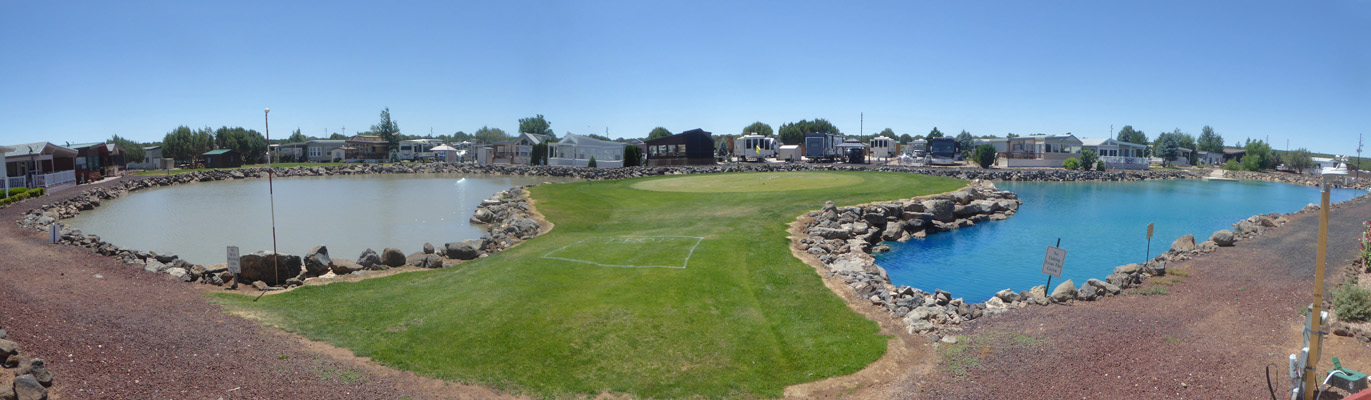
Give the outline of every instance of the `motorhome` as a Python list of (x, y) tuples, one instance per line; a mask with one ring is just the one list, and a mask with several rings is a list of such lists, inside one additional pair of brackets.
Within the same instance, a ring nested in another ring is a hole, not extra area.
[(925, 165), (953, 165), (957, 163), (957, 145), (954, 138), (942, 137), (928, 139), (928, 148), (925, 160)]
[(807, 160), (811, 162), (815, 162), (821, 160), (827, 162), (832, 162), (838, 156), (836, 146), (842, 142), (842, 137), (838, 134), (813, 132), (805, 134), (804, 143), (804, 155)]
[(735, 139), (735, 153), (741, 162), (750, 160), (761, 162), (768, 158), (775, 158), (778, 144), (775, 138), (752, 134), (741, 136)]

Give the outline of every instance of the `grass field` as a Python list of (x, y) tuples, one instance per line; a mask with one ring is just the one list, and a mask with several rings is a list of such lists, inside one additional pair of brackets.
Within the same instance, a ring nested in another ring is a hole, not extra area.
[[(801, 213), (820, 208), (825, 200), (852, 204), (949, 191), (965, 185), (959, 180), (906, 174), (863, 172), (809, 172), (801, 173), (746, 173), (547, 185), (531, 189), (539, 210), (557, 226), (549, 233), (500, 254), (447, 269), (409, 273), (355, 282), (305, 287), (252, 302), (250, 297), (228, 294), (213, 295), (225, 307), (277, 327), (346, 348), (385, 365), (443, 379), (490, 386), (541, 397), (591, 396), (605, 391), (654, 398), (738, 398), (779, 397), (786, 386), (855, 372), (882, 356), (887, 343), (876, 324), (849, 310), (840, 298), (827, 289), (813, 269), (791, 256), (785, 226)], [(686, 268), (624, 268), (608, 266), (681, 266)], [(706, 192), (682, 192), (695, 185)], [(643, 187), (676, 191), (639, 190)]]

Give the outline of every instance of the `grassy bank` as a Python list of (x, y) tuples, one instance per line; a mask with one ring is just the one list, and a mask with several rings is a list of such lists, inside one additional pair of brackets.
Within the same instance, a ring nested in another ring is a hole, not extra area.
[(448, 269), (404, 274), (358, 282), (306, 287), (254, 301), (235, 295), (214, 295), (228, 309), (256, 317), (271, 325), (352, 350), (386, 365), (444, 379), (484, 385), (541, 396), (594, 395), (605, 391), (629, 393), (641, 397), (779, 397), (788, 385), (856, 372), (884, 354), (886, 342), (875, 324), (850, 311), (838, 297), (825, 288), (816, 273), (789, 253), (786, 225), (803, 212), (820, 208), (825, 200), (851, 204), (944, 192), (963, 186), (963, 181), (907, 174), (859, 172), (802, 172), (701, 175), (538, 186), (531, 191), (538, 207), (557, 228), (506, 252)]

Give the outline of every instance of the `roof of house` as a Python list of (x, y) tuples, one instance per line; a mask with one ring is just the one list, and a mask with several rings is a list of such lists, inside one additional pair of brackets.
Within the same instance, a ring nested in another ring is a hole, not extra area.
[(1129, 147), (1136, 147), (1141, 148), (1146, 147), (1146, 145), (1117, 140), (1112, 138), (1079, 138), (1083, 146), (1095, 147), (1103, 145), (1111, 145)]
[(608, 147), (627, 146), (627, 143), (624, 143), (602, 140), (589, 137), (569, 133), (561, 140), (555, 144), (566, 146), (567, 145), (576, 145), (600, 147)]
[(454, 151), (458, 150), (454, 148), (445, 144), (443, 145), (436, 146), (430, 149), (432, 151), (438, 152), (439, 151)]
[(1238, 154), (1245, 154), (1246, 152), (1245, 148), (1224, 148), (1223, 153), (1227, 155)]
[(142, 148), (146, 151), (155, 150), (162, 148), (160, 147), (162, 146), (146, 146)]
[(90, 143), (69, 144), (62, 147), (67, 147), (67, 148), (79, 150), (80, 149), (93, 147), (106, 144), (102, 142), (88, 142)]
[(236, 150), (230, 149), (217, 149), (201, 154), (204, 155), (218, 155), (225, 154), (231, 152), (236, 152)]
[(50, 142), (34, 142), (12, 145), (8, 145), (12, 150), (5, 156), (10, 157), (23, 155), (24, 156), (40, 154), (45, 154), (50, 149), (55, 153), (59, 152), (64, 153), (69, 153), (73, 156), (77, 154), (77, 151), (73, 149), (56, 145)]

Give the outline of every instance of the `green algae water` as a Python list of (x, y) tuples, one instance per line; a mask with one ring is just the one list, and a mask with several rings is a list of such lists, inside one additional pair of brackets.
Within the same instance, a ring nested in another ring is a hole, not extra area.
[[(468, 222), (477, 205), (497, 192), (511, 187), (546, 182), (566, 182), (572, 179), (552, 177), (439, 174), (380, 174), (348, 176), (276, 178), (274, 183), (277, 244), (281, 253), (303, 256), (313, 245), (327, 245), (332, 258), (356, 259), (366, 247), (378, 252), (390, 246), (407, 253), (419, 251), (425, 242), (435, 245), (480, 237), (484, 232)], [(242, 253), (272, 249), (271, 211), (267, 179), (250, 179), (189, 184), (149, 189), (107, 202), (63, 223), (121, 247), (177, 255), (192, 263), (209, 265), (226, 262), (226, 246), (237, 245)]]
[[(887, 270), (893, 283), (931, 291), (939, 288), (971, 302), (980, 302), (1007, 288), (1019, 291), (1044, 284), (1048, 277), (1040, 272), (1045, 249), (1061, 239), (1061, 248), (1068, 250), (1061, 278), (1053, 278), (1053, 286), (1070, 278), (1078, 286), (1090, 278), (1103, 279), (1117, 266), (1146, 260), (1146, 225), (1155, 222), (1150, 257), (1166, 251), (1174, 240), (1186, 234), (1194, 234), (1197, 243), (1207, 240), (1214, 231), (1232, 228), (1232, 224), (1256, 214), (1293, 212), (1320, 201), (1319, 188), (1254, 181), (1167, 180), (1128, 182), (996, 182), (997, 187), (1017, 193), (1023, 203), (1017, 214), (1004, 221), (991, 221), (902, 243), (888, 243), (893, 251), (875, 255), (876, 262)], [(1332, 189), (1330, 202), (1346, 201), (1367, 192), (1358, 190)]]

